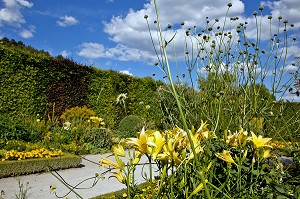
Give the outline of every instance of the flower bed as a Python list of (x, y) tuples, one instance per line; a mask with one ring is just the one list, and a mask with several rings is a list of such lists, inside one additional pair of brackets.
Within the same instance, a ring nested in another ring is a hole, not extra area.
[[(35, 158), (20, 160), (9, 160), (1, 161), (0, 164), (0, 178), (6, 177), (13, 176), (43, 172), (51, 170), (65, 169), (69, 168), (78, 167), (81, 163), (81, 157), (79, 156), (74, 155), (70, 154), (65, 154), (61, 156), (56, 157), (52, 157), (50, 158), (48, 154), (47, 156), (45, 153), (45, 156), (40, 158)], [(22, 159), (25, 155), (22, 154)], [(19, 159), (21, 157), (15, 157)]]

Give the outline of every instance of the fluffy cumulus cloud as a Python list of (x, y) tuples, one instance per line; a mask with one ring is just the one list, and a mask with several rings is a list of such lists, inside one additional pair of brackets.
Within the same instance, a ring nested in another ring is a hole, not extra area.
[(57, 21), (57, 25), (62, 26), (60, 27), (64, 27), (76, 25), (79, 23), (77, 19), (71, 16), (68, 16), (66, 15), (59, 18), (61, 19)]
[(131, 74), (129, 70), (122, 70), (118, 72), (120, 72), (120, 73), (128, 75), (133, 76), (132, 72)]
[(64, 57), (66, 58), (70, 56), (71, 54), (72, 53), (66, 50), (63, 50), (60, 54)]
[(0, 9), (0, 25), (6, 25), (6, 24), (14, 26), (19, 27), (26, 22), (21, 12), (21, 9), (24, 8), (31, 8), (33, 5), (34, 4), (26, 0), (2, 0), (4, 6), (5, 7)]
[(127, 46), (123, 45), (120, 44), (113, 48), (105, 48), (104, 45), (97, 43), (84, 43), (80, 45), (80, 50), (77, 55), (84, 57), (88, 59), (107, 58), (109, 58), (121, 61), (138, 61), (144, 57), (148, 59), (151, 55), (147, 54), (145, 51), (132, 48), (128, 48)]
[[(115, 47), (111, 48), (107, 48), (101, 44), (91, 43), (88, 49), (86, 44), (82, 45), (79, 55), (92, 59), (107, 57), (124, 61), (134, 60), (144, 60), (145, 62), (152, 63), (156, 60), (153, 48), (153, 45), (158, 48), (161, 44), (157, 41), (156, 25), (154, 22), (156, 19), (155, 9), (153, 0), (149, 0), (144, 5), (142, 9), (136, 10), (130, 9), (126, 16), (114, 16), (108, 21), (104, 22), (104, 30), (108, 35), (110, 40), (115, 43)], [(175, 46), (177, 59), (184, 60), (185, 46), (184, 47), (185, 37), (185, 30), (189, 28), (193, 31), (195, 26), (196, 32), (198, 33), (207, 26), (206, 20), (209, 20), (209, 26), (213, 24), (215, 19), (219, 19), (218, 23), (214, 24), (214, 34), (216, 31), (216, 26), (223, 26), (224, 16), (228, 9), (228, 0), (210, 1), (212, 0), (195, 0), (187, 2), (180, 0), (166, 0), (162, 1), (157, 1), (158, 3), (161, 27), (166, 41), (170, 39), (176, 34), (172, 47), (167, 48), (171, 59), (174, 54), (174, 46)], [(297, 10), (300, 10), (300, 4), (299, 0), (287, 0), (269, 1), (267, 0), (260, 3), (270, 10), (268, 14), (266, 9), (263, 11), (260, 37), (263, 41), (267, 41), (270, 37), (269, 29), (270, 27), (268, 16), (273, 15), (271, 26), (274, 33), (277, 28), (278, 20), (276, 20), (280, 14), (284, 17), (282, 21), (286, 19), (295, 24), (295, 30), (299, 30), (296, 26), (300, 27), (300, 15), (297, 15)], [(235, 28), (239, 23), (247, 21), (248, 23), (246, 31), (247, 37), (254, 40), (256, 39), (256, 19), (253, 15), (247, 16), (245, 12), (245, 6), (241, 0), (232, 0), (232, 6), (229, 11), (225, 30), (236, 34)], [(153, 44), (150, 39), (148, 27), (144, 16), (148, 14), (148, 20), (151, 34), (154, 39)], [(290, 48), (291, 52), (288, 56), (290, 57), (296, 53), (299, 47)], [(240, 19), (232, 23), (228, 19), (232, 17), (237, 17)], [(172, 30), (167, 30), (168, 24), (172, 24)], [(283, 22), (281, 24), (280, 32), (283, 32)], [(180, 26), (181, 21), (185, 23), (184, 27)], [(240, 36), (232, 35), (238, 38)]]
[(34, 36), (33, 33), (35, 32), (36, 28), (37, 27), (30, 25), (32, 26), (30, 26), (26, 29), (22, 29), (19, 33), (19, 35), (23, 38), (28, 39), (33, 37)]

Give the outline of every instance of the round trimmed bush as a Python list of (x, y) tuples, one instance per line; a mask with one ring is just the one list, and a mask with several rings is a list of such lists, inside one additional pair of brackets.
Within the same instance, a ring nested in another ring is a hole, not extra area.
[(130, 115), (125, 117), (120, 121), (119, 125), (120, 137), (135, 137), (137, 132), (141, 129), (143, 125), (143, 121), (137, 116), (133, 115)]

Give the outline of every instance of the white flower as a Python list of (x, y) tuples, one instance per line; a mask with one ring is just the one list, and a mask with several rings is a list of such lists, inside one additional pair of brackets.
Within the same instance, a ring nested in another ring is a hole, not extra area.
[(120, 93), (116, 99), (116, 103), (119, 104), (120, 102), (124, 103), (125, 99), (129, 98), (127, 97), (127, 93), (121, 93), (121, 95)]

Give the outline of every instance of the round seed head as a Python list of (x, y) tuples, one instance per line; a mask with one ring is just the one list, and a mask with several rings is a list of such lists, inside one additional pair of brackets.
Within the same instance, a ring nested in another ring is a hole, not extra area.
[(257, 15), (257, 11), (254, 11), (253, 14), (255, 17)]
[(270, 19), (271, 21), (272, 17), (271, 14), (270, 16), (269, 14), (268, 19)]
[(171, 23), (170, 25), (169, 23), (167, 27), (169, 28), (167, 29), (169, 29), (173, 28), (172, 27)]
[(231, 2), (227, 4), (228, 7), (232, 7), (232, 3)]
[(288, 20), (284, 20), (284, 23), (288, 23)]
[(278, 19), (281, 20), (282, 18), (282, 16), (279, 16)]
[(260, 6), (259, 9), (260, 10), (262, 11), (264, 8), (264, 6)]
[(180, 25), (182, 26), (186, 23), (183, 22), (181, 22)]

